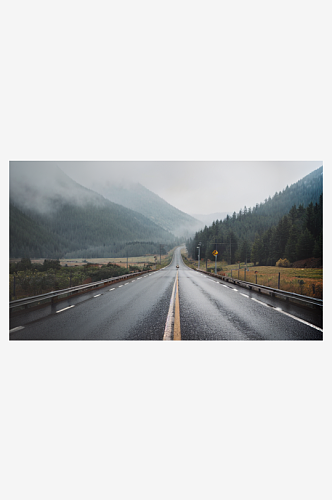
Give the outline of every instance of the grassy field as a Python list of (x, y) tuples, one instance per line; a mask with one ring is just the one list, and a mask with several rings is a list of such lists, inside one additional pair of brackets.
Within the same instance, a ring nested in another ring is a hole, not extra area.
[[(115, 258), (110, 257), (108, 258), (97, 258), (85, 259), (81, 258), (71, 259), (60, 259), (61, 266), (80, 266), (84, 265), (88, 263), (92, 264), (96, 264), (100, 266), (106, 265), (110, 262), (126, 268), (127, 266), (127, 257)], [(154, 255), (145, 255), (147, 256), (128, 257), (128, 266), (133, 265), (140, 267), (146, 266), (148, 264), (154, 264), (155, 260)], [(44, 259), (31, 259), (31, 263), (39, 263), (43, 265)], [(161, 255), (162, 262), (166, 260), (169, 254), (164, 254), (166, 255)], [(157, 258), (157, 265), (160, 261), (160, 256), (158, 253)], [(22, 259), (13, 259), (12, 262), (20, 261)]]
[[(240, 270), (239, 264), (229, 265), (225, 261), (217, 263), (217, 274), (235, 278), (249, 282), (259, 284), (263, 286), (267, 286), (273, 288), (278, 288), (278, 277), (280, 272), (280, 289), (291, 292), (322, 299), (323, 297), (323, 269), (311, 268), (281, 268), (273, 266), (255, 266), (251, 263), (247, 264), (245, 272), (245, 263), (240, 263)], [(215, 272), (215, 263), (208, 260), (207, 267), (208, 272)], [(187, 263), (194, 268), (198, 268), (198, 262), (190, 259)], [(206, 263), (201, 261), (199, 269), (206, 270)], [(183, 256), (186, 257), (186, 252), (183, 252)]]
[[(161, 264), (159, 255), (156, 261), (153, 255), (128, 258), (128, 269), (127, 266), (127, 258), (100, 258), (85, 260), (87, 259), (64, 259), (60, 260), (61, 268), (55, 268), (41, 269), (31, 267), (9, 274), (9, 294), (10, 300), (14, 300), (26, 297), (47, 293), (53, 291), (67, 288), (78, 285), (87, 284), (94, 281), (98, 281), (137, 271), (153, 269), (159, 269), (169, 264), (173, 256), (174, 248), (169, 253), (161, 256)], [(31, 263), (43, 264), (45, 259), (31, 259)], [(110, 267), (109, 262), (115, 265)]]

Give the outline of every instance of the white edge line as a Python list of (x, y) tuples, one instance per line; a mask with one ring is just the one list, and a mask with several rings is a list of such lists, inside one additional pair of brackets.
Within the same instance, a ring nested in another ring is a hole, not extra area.
[(296, 320), (317, 330), (321, 332), (324, 330), (319, 327), (297, 317), (292, 315), (291, 314), (279, 309), (275, 308), (273, 308), (279, 312)]
[(267, 307), (270, 307), (265, 303), (263, 302), (254, 298), (251, 298), (252, 300)]
[(58, 311), (55, 312), (58, 313), (59, 313), (71, 308), (75, 307), (76, 306), (73, 305), (69, 306), (65, 308)]
[(282, 310), (282, 309), (274, 307), (269, 307), (268, 304), (265, 303), (254, 298), (251, 299), (271, 309), (281, 313), (295, 320), (313, 328), (323, 333), (323, 329), (306, 321)]
[(10, 330), (9, 329), (9, 333), (14, 333), (12, 332), (18, 331), (24, 329), (24, 326), (19, 326), (14, 328)]

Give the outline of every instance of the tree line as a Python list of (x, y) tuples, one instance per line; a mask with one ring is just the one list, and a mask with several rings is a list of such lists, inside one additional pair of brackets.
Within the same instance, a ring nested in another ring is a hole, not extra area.
[(186, 242), (188, 253), (191, 257), (197, 259), (198, 253), (198, 247), (200, 247), (200, 258), (214, 259), (212, 253), (216, 248), (219, 254), (217, 260), (224, 260), (231, 264), (240, 261), (245, 262), (250, 261), (260, 265), (275, 265), (279, 259), (288, 259), (290, 263), (311, 257), (322, 258), (322, 242), (323, 238), (322, 229), (323, 205), (322, 193), (315, 204), (311, 201), (306, 208), (301, 203), (297, 208), (294, 204), (287, 214), (279, 218), (278, 222), (264, 230), (264, 224), (269, 223), (259, 211), (245, 209), (232, 217), (228, 217), (223, 221), (215, 221), (209, 228), (205, 226), (204, 230), (197, 232), (194, 237)]

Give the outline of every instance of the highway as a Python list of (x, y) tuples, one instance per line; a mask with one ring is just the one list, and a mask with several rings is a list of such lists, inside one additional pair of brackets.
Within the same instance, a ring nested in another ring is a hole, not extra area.
[(183, 262), (179, 248), (175, 251), (172, 263), (166, 268), (124, 281), (65, 300), (36, 311), (29, 311), (10, 317), (9, 340), (319, 340), (323, 339), (321, 312), (289, 304), (283, 301), (226, 283), (188, 268)]

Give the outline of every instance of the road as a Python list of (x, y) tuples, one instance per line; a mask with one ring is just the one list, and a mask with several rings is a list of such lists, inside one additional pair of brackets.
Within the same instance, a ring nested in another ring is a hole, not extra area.
[(183, 262), (179, 248), (175, 251), (172, 263), (164, 269), (87, 293), (78, 297), (72, 297), (41, 310), (28, 312), (14, 316), (10, 320), (9, 340), (263, 340), (323, 340), (322, 316), (313, 310), (287, 304), (283, 301), (223, 282), (188, 268)]

